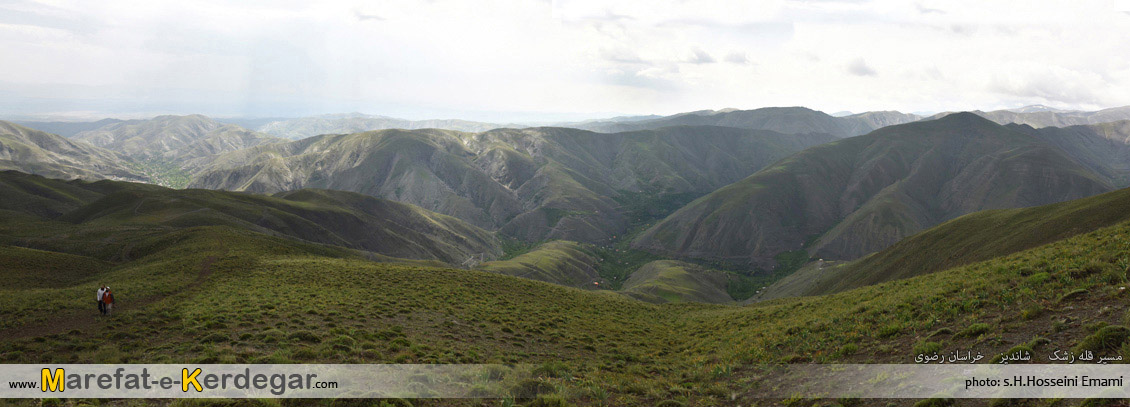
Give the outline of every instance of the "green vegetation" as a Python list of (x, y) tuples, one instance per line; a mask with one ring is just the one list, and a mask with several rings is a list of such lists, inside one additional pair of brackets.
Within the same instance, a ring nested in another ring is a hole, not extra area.
[(486, 262), (477, 268), (479, 270), (542, 281), (566, 286), (589, 289), (602, 288), (598, 285), (602, 280), (593, 267), (600, 261), (591, 253), (590, 247), (575, 242), (561, 241), (553, 241), (540, 245), (535, 249), (506, 260)]
[[(40, 216), (21, 205), (0, 208), (3, 261), (21, 266), (3, 270), (5, 278), (46, 274), (36, 287), (0, 286), (0, 361), (7, 363), (277, 363), (300, 362), (353, 363), (529, 363), (538, 365), (543, 377), (514, 390), (517, 397), (529, 395), (546, 403), (705, 406), (727, 404), (759, 392), (766, 363), (910, 363), (914, 350), (975, 348), (987, 354), (1009, 351), (1019, 344), (1039, 343), (1050, 348), (1117, 349), (1126, 346), (1126, 329), (1118, 325), (1129, 309), (1123, 282), (1112, 280), (1106, 270), (1120, 270), (1130, 238), (1130, 221), (982, 262), (825, 296), (767, 301), (744, 307), (703, 304), (650, 304), (602, 291), (588, 291), (480, 271), (373, 262), (355, 250), (275, 236), (244, 224), (178, 225), (144, 210), (134, 217), (105, 203), (79, 205), (56, 218)], [(40, 194), (13, 203), (42, 199), (65, 208), (75, 195), (59, 192), (124, 187), (119, 183), (60, 183)], [(97, 318), (89, 297), (99, 282), (113, 287), (120, 304), (114, 317)], [(310, 206), (324, 195), (277, 197)], [(1022, 320), (1018, 311), (1042, 306), (1042, 316)], [(561, 241), (546, 248), (561, 252), (578, 249)], [(691, 266), (666, 264), (663, 271)], [(227, 199), (220, 192), (204, 198)], [(1057, 299), (1075, 292), (1070, 302)]]
[(127, 163), (126, 165), (136, 173), (141, 175), (148, 179), (150, 183), (174, 189), (183, 189), (188, 185), (191, 179), (189, 173), (174, 163), (167, 161), (155, 159), (145, 159)]
[[(1091, 197), (1060, 203), (1029, 208), (982, 211), (957, 218), (907, 238), (884, 250), (853, 262), (792, 275), (767, 289), (771, 298), (828, 294), (862, 286), (935, 272), (1028, 249), (1107, 226), (1130, 220), (1130, 189), (1123, 189)], [(1080, 267), (1078, 272), (1093, 273), (1110, 273), (1109, 278), (1116, 279), (1125, 278), (1126, 265), (1118, 262), (1112, 264), (1102, 263)], [(1038, 285), (1051, 277), (1048, 273), (1028, 269), (1026, 276), (1031, 284)]]

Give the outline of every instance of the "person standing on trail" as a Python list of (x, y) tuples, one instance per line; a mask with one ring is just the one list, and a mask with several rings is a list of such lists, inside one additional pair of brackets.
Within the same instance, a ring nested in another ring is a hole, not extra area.
[(106, 313), (105, 303), (103, 302), (103, 298), (107, 288), (105, 285), (101, 285), (96, 294), (96, 300), (100, 314), (105, 315)]
[(102, 301), (105, 307), (104, 312), (107, 315), (111, 315), (114, 299), (112, 292), (108, 286), (107, 286), (104, 293), (102, 297)]

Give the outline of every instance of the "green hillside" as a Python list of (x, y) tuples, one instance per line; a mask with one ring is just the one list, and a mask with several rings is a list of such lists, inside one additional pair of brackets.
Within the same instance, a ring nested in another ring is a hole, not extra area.
[[(280, 238), (222, 225), (184, 228), (96, 225), (43, 221), (32, 228), (17, 229), (15, 223), (3, 222), (2, 235), (53, 236), (59, 239), (52, 251), (5, 247), (0, 253), (6, 263), (31, 265), (1, 272), (7, 278), (38, 272), (53, 278), (37, 288), (5, 284), (0, 291), (0, 359), (6, 363), (533, 363), (539, 373), (510, 389), (516, 399), (502, 402), (701, 406), (749, 404), (772, 383), (764, 363), (910, 363), (921, 349), (970, 349), (990, 355), (1023, 346), (1035, 349), (1090, 349), (1100, 354), (1130, 350), (1124, 339), (1106, 340), (1105, 333), (1121, 329), (1127, 310), (1126, 278), (1130, 223), (1123, 223), (988, 261), (827, 296), (773, 301), (744, 307), (696, 304), (653, 305), (604, 292), (593, 292), (485, 272), (375, 263), (354, 255), (358, 252)], [(114, 288), (119, 305), (113, 318), (96, 318), (89, 297), (99, 282)], [(131, 241), (130, 256), (111, 260), (92, 258), (110, 250), (103, 238), (88, 238), (111, 227), (115, 239)], [(329, 400), (309, 403), (329, 406)]]
[(832, 139), (829, 135), (787, 135), (766, 131), (700, 126), (610, 134), (560, 128), (498, 129), (474, 134), (440, 130), (389, 130), (343, 135), (319, 136), (288, 143), (259, 146), (222, 155), (192, 181), (192, 187), (268, 193), (304, 188), (345, 190), (424, 207), (524, 241), (567, 240), (606, 244), (624, 233), (630, 225), (668, 214), (637, 211), (640, 207), (663, 208), (671, 200), (680, 204), (744, 177), (789, 154)]
[(678, 261), (663, 260), (648, 263), (631, 274), (622, 287), (620, 292), (633, 298), (652, 303), (681, 302), (722, 303), (730, 303), (734, 301), (727, 290), (728, 286), (741, 284), (741, 277), (731, 273), (707, 269), (697, 265)]
[(599, 289), (604, 280), (593, 266), (599, 261), (591, 249), (579, 243), (566, 241), (553, 241), (541, 245), (528, 252), (507, 260), (487, 262), (479, 266), (477, 270), (536, 280), (566, 286), (587, 289)]
[(853, 259), (884, 248), (910, 235), (961, 215), (985, 209), (1024, 207), (1052, 203), (1090, 196), (1114, 189), (1107, 180), (1077, 163), (1061, 150), (1036, 138), (967, 113), (951, 115), (941, 119), (887, 127), (868, 134), (809, 148), (737, 182), (692, 202), (641, 234), (633, 242), (633, 247), (669, 256), (718, 260), (734, 263), (751, 263), (767, 268), (778, 253), (805, 249), (814, 257), (832, 259)]
[(907, 238), (886, 249), (853, 262), (823, 267), (808, 267), (783, 279), (765, 290), (758, 298), (763, 299), (827, 294), (881, 282), (917, 276), (1006, 255), (1130, 220), (1130, 189), (1123, 189), (1087, 198), (1032, 208), (982, 211), (957, 218)]
[[(224, 226), (314, 243), (361, 250), (375, 255), (411, 259), (434, 260), (456, 265), (473, 255), (490, 259), (502, 254), (499, 243), (492, 234), (451, 217), (434, 213), (412, 206), (342, 191), (300, 190), (270, 196), (220, 191), (192, 190), (174, 190), (149, 185), (102, 181), (92, 183), (59, 181), (13, 172), (2, 172), (0, 176), (0, 190), (7, 196), (0, 204), (0, 214), (24, 222), (51, 221), (52, 228), (61, 225), (79, 227), (78, 233), (101, 234), (119, 230), (148, 230), (152, 233), (203, 226)], [(21, 236), (24, 242), (36, 242), (46, 248), (72, 237), (69, 233), (51, 236), (36, 236)], [(129, 259), (128, 247), (112, 252)], [(19, 223), (13, 223), (12, 230), (24, 227)]]

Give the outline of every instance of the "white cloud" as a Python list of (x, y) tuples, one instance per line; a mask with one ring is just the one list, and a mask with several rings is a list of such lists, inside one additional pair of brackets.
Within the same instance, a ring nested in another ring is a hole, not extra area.
[(851, 74), (857, 76), (877, 76), (878, 72), (868, 65), (865, 60), (861, 58), (857, 58), (850, 63), (847, 67), (847, 71)]
[(446, 0), (226, 2), (19, 0), (0, 3), (0, 51), (10, 63), (0, 64), (0, 115), (52, 111), (151, 112), (280, 115), (357, 111), (421, 118), (447, 116), (500, 120), (510, 116), (534, 117), (551, 112), (598, 116), (607, 113), (670, 113), (708, 108), (802, 105), (829, 111), (986, 109), (1032, 103), (1084, 109), (1130, 104), (1130, 94), (1118, 91), (1130, 84), (1130, 60), (1115, 57), (1130, 47), (1126, 16), (1113, 4), (1042, 0), (989, 2), (967, 0), (771, 1), (707, 1), (491, 0), (470, 2)]

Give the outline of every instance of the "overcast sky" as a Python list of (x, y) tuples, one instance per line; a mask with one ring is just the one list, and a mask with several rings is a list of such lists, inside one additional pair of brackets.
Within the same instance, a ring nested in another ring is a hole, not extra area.
[(622, 114), (665, 114), (704, 109), (802, 105), (828, 112), (877, 110), (928, 111), (1011, 108), (1031, 104), (1090, 110), (1130, 104), (1130, 8), (1115, 2), (922, 0), (616, 1), (257, 1), (0, 1), (0, 116), (55, 114), (89, 117), (133, 117), (163, 113), (201, 113), (216, 116), (289, 116), (356, 111), (415, 119), (452, 117), (489, 121), (566, 120)]

